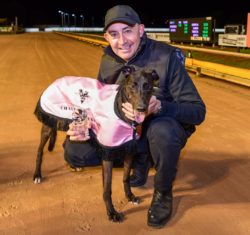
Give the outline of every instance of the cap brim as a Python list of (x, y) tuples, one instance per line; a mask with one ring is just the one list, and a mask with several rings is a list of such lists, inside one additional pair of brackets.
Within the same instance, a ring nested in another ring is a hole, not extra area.
[(124, 18), (115, 18), (117, 19), (113, 19), (109, 22), (108, 23), (104, 28), (104, 31), (106, 31), (109, 26), (114, 23), (124, 23), (130, 26), (134, 26), (137, 22), (138, 24), (138, 22), (132, 19)]

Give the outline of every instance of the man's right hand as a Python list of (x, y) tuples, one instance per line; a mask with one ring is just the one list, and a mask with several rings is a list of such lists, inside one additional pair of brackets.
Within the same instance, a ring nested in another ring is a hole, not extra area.
[(82, 124), (78, 124), (76, 125), (73, 123), (72, 122), (69, 126), (69, 130), (67, 131), (67, 135), (68, 135), (70, 140), (73, 141), (85, 141), (89, 139), (89, 129), (87, 128), (85, 123), (83, 122)]

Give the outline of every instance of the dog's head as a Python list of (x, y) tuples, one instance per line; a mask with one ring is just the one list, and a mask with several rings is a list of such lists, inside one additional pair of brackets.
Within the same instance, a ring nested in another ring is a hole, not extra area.
[(152, 69), (136, 70), (132, 67), (133, 68), (127, 67), (129, 68), (126, 68), (124, 73), (126, 78), (124, 81), (124, 91), (128, 102), (131, 103), (136, 113), (136, 115), (145, 115), (147, 111), (150, 99), (153, 93), (153, 90), (154, 84), (159, 78), (159, 77), (155, 70)]

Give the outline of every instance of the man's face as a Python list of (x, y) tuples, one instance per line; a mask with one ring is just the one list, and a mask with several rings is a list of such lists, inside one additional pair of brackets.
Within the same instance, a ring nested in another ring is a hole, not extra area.
[(136, 24), (133, 26), (128, 26), (127, 24), (121, 23), (115, 23), (111, 25), (110, 25), (103, 37), (107, 40), (115, 54), (124, 60), (127, 61), (135, 54), (139, 46), (140, 42), (140, 40), (144, 32), (144, 25), (142, 24)]

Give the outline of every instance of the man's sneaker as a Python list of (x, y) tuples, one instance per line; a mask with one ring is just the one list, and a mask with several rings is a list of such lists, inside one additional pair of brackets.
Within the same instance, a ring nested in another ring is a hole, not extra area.
[(85, 167), (75, 167), (68, 164), (66, 164), (67, 166), (70, 170), (70, 171), (75, 172), (82, 172), (84, 168)]
[(149, 207), (148, 214), (148, 219), (147, 223), (148, 225), (156, 228), (160, 228), (164, 226), (169, 220), (171, 216), (172, 212), (172, 200), (173, 202), (172, 190), (170, 190), (166, 192), (160, 192), (156, 190), (155, 189), (154, 193), (150, 208)]
[(138, 166), (133, 169), (133, 172), (131, 176), (130, 177), (130, 186), (133, 187), (138, 187), (143, 186), (146, 182), (147, 180), (150, 167), (150, 162), (149, 164), (148, 160), (144, 166)]

